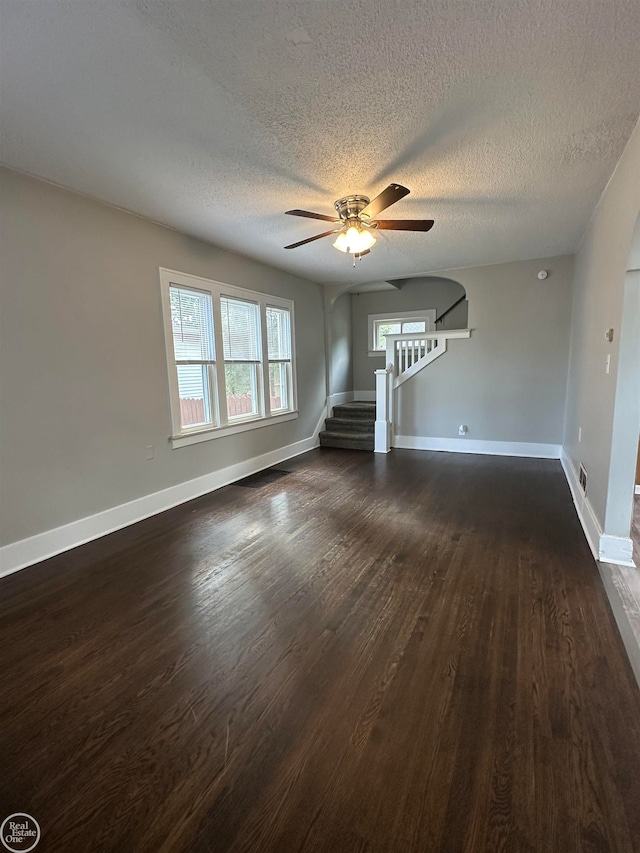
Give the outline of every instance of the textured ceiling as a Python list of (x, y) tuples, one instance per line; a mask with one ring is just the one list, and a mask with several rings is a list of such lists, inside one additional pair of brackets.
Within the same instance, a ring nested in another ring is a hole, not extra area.
[[(9, 166), (35, 174), (303, 276), (322, 282), (382, 280), (442, 269), (573, 252), (638, 116), (640, 85), (640, 4), (635, 0), (327, 0), (128, 1), (1, 0), (1, 160)], [(387, 211), (386, 218), (435, 218), (436, 226), (427, 234), (386, 233), (353, 271), (349, 257), (333, 250), (330, 238), (287, 252), (281, 247), (324, 230), (323, 224), (282, 215), (293, 206), (331, 214), (333, 200), (348, 193), (378, 194), (392, 179), (409, 187), (412, 194)]]

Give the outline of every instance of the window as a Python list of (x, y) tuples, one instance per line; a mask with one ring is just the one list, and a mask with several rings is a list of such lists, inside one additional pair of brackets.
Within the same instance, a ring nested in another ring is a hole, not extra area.
[(170, 286), (170, 305), (172, 336), (175, 366), (179, 399), (181, 424), (186, 428), (195, 428), (215, 425), (215, 415), (213, 403), (215, 399), (215, 368), (212, 304), (210, 294), (189, 289)]
[(221, 297), (220, 302), (224, 355), (224, 379), (227, 407), (227, 416), (230, 423), (239, 419), (256, 418), (262, 411), (260, 388), (261, 365), (262, 361), (259, 342), (260, 336), (259, 304), (226, 297)]
[(289, 300), (252, 292), (161, 268), (160, 272), (169, 379), (173, 446), (177, 447), (297, 417), (293, 349), (293, 303)]
[(369, 354), (378, 355), (386, 351), (386, 335), (421, 333), (435, 330), (435, 324), (436, 312), (434, 308), (429, 310), (403, 312), (401, 315), (391, 316), (387, 314), (369, 315), (368, 320), (369, 333), (368, 337), (369, 343)]
[(292, 368), (291, 353), (291, 327), (289, 309), (266, 306), (266, 317), (268, 348), (270, 401), (271, 411), (285, 411), (289, 408), (290, 402), (291, 372)]

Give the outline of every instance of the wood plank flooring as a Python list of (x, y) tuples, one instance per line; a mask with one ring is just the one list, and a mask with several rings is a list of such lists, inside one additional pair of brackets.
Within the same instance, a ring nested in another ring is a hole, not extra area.
[(613, 593), (618, 599), (618, 622), (626, 637), (626, 646), (629, 656), (633, 656), (637, 682), (640, 683), (640, 495), (634, 497), (634, 513), (632, 521), (631, 534), (633, 545), (633, 559), (635, 563), (635, 568), (621, 565), (609, 564), (600, 569), (607, 573), (613, 585)]
[(549, 853), (640, 850), (640, 697), (596, 568), (580, 528), (559, 462), (394, 450), (389, 456), (321, 449), (280, 466), (292, 472), (259, 489), (229, 487), (0, 581), (0, 820), (15, 811), (28, 812), (41, 823), (43, 851), (162, 851), (314, 851), (320, 853), (379, 851), (515, 851)]

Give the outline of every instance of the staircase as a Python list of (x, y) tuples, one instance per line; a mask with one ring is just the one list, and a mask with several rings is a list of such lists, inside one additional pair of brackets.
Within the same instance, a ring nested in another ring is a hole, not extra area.
[(327, 447), (370, 451), (374, 451), (374, 427), (376, 415), (376, 402), (353, 402), (338, 405), (333, 408), (333, 416), (325, 419), (325, 430), (319, 433), (320, 446)]

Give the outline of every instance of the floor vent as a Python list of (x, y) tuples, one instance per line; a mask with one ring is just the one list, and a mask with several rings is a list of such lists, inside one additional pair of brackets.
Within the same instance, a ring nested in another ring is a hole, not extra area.
[(579, 476), (579, 482), (583, 492), (586, 493), (587, 483), (587, 473), (583, 465), (580, 463)]
[(233, 485), (250, 488), (257, 489), (276, 482), (281, 478), (290, 474), (291, 472), (279, 469), (271, 468), (259, 472), (236, 482)]

